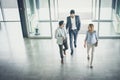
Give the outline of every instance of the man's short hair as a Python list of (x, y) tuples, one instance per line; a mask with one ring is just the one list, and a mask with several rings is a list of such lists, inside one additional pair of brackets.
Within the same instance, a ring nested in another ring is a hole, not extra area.
[(60, 26), (65, 22), (62, 20), (60, 21), (59, 22), (59, 26)]
[(75, 14), (75, 10), (71, 10), (70, 13), (71, 14)]

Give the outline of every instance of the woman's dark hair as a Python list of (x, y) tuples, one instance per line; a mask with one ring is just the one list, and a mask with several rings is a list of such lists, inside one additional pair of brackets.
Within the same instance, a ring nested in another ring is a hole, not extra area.
[(75, 10), (71, 10), (70, 13), (71, 14), (75, 14)]
[(60, 26), (65, 22), (62, 20), (60, 21), (59, 22), (59, 26)]

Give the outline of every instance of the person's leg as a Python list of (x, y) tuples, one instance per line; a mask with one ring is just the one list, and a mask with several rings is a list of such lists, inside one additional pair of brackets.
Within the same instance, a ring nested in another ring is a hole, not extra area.
[(91, 45), (87, 44), (87, 58), (89, 61), (90, 57), (89, 56), (90, 46)]
[(78, 31), (76, 30), (74, 30), (74, 43), (75, 49), (77, 46), (77, 39)]
[(66, 51), (68, 48), (67, 40), (65, 40), (63, 44), (64, 46), (64, 50), (63, 48), (64, 51), (65, 56), (66, 55)]
[(59, 45), (60, 56), (61, 58), (61, 63), (63, 63), (63, 45)]
[(73, 53), (73, 32), (72, 29), (69, 33), (70, 44), (71, 52), (71, 56)]
[(92, 65), (93, 61), (94, 51), (94, 45), (92, 45), (91, 56), (90, 67), (90, 68), (94, 67)]

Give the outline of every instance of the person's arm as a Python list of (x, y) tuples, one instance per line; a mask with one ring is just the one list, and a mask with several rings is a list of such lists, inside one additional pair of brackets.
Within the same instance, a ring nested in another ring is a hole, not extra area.
[(88, 33), (87, 31), (86, 36), (84, 42), (84, 48), (86, 48), (86, 42), (88, 37)]
[(95, 33), (96, 40), (98, 43), (98, 38), (96, 30)]
[(58, 32), (56, 28), (55, 34), (55, 38), (58, 39)]
[(84, 40), (84, 48), (86, 48), (86, 40)]
[(65, 38), (67, 38), (67, 32), (64, 27)]
[(66, 22), (66, 31), (68, 29), (68, 25), (69, 17), (67, 17)]
[(78, 19), (78, 26), (77, 30), (79, 31), (81, 26), (81, 23), (79, 15), (78, 17), (77, 15)]

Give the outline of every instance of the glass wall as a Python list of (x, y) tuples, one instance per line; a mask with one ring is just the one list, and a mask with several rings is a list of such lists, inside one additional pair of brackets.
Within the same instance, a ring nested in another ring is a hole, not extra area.
[(55, 20), (58, 20), (58, 16), (57, 5), (57, 0), (25, 0), (26, 10), (27, 15), (28, 29), (28, 36), (31, 38), (52, 38), (52, 24), (51, 22)]
[(117, 0), (116, 12), (120, 19), (120, 0)]
[(115, 11), (116, 7), (116, 3), (119, 4), (117, 0), (92, 0), (92, 4), (93, 2), (92, 7), (93, 7), (92, 10), (93, 8), (92, 14), (92, 18), (93, 22), (94, 22), (98, 23), (98, 27), (99, 37), (106, 38), (110, 38), (115, 37), (113, 38), (120, 37), (120, 36), (117, 32), (116, 34), (116, 29), (118, 31), (120, 28), (118, 27), (119, 23), (114, 20), (115, 16), (113, 16), (114, 10), (116, 13), (114, 14), (116, 14), (118, 10)]
[[(17, 45), (21, 46), (21, 44), (19, 44), (23, 38), (21, 26), (19, 15), (18, 5), (17, 4), (17, 0), (0, 0), (0, 42), (2, 46), (0, 46), (0, 49), (2, 49), (2, 51), (0, 54), (2, 54), (2, 52), (7, 53), (5, 52), (8, 51), (12, 51), (9, 53), (13, 53), (12, 50), (13, 48), (15, 51), (16, 47), (15, 49), (16, 46), (14, 46), (16, 45), (19, 46)], [(15, 42), (17, 43), (14, 45), (13, 43), (15, 43)], [(17, 51), (16, 54), (18, 51), (17, 49)], [(5, 55), (7, 54), (3, 54)]]
[[(112, 19), (112, 0), (92, 0), (92, 4), (93, 2), (92, 7), (93, 7), (92, 10), (93, 10), (92, 13), (92, 20), (95, 21), (99, 21), (97, 20), (104, 21), (111, 21)], [(106, 11), (107, 11), (107, 12), (106, 13)]]
[(39, 3), (40, 9), (38, 9), (39, 13), (38, 11), (39, 19), (40, 20), (46, 20), (50, 21), (50, 15), (49, 11), (50, 13), (49, 8), (49, 4), (48, 0), (40, 0)]
[[(112, 20), (112, 0), (101, 0), (100, 11), (100, 20)], [(106, 11), (107, 11), (107, 12), (106, 13)]]
[(91, 9), (92, 5), (92, 0), (58, 0), (59, 6), (58, 10), (59, 8), (59, 19), (62, 20), (60, 19), (66, 20), (66, 17), (70, 15), (70, 13), (69, 13), (71, 9), (74, 9), (75, 10), (77, 15), (79, 15), (81, 19), (89, 19), (87, 20), (91, 19), (91, 13), (92, 9), (91, 11), (92, 7)]
[[(10, 32), (14, 31), (14, 33), (20, 33), (20, 36), (22, 36), (22, 33), (20, 21), (19, 12), (17, 2), (17, 0), (0, 0), (0, 26), (1, 28), (0, 29), (2, 29), (6, 30), (6, 32), (12, 31)], [(14, 39), (16, 36), (13, 36)], [(8, 34), (9, 36), (9, 33)]]
[(98, 20), (99, 16), (99, 0), (92, 0), (92, 20)]
[(120, 0), (112, 0), (113, 4), (112, 9), (113, 7), (113, 25), (116, 33), (120, 35), (120, 3), (119, 5), (120, 1)]
[(58, 0), (50, 0), (50, 4), (51, 16), (51, 20), (54, 21), (58, 21), (58, 15), (59, 11), (58, 8), (59, 10), (58, 5)]
[[(18, 38), (18, 35), (20, 37), (22, 37), (22, 33), (20, 20), (18, 7), (17, 0), (0, 0), (0, 23), (1, 31), (5, 31), (5, 34), (7, 34), (8, 38), (11, 40), (9, 37), (9, 35), (12, 35), (12, 38)], [(15, 34), (13, 34), (14, 31)], [(17, 35), (17, 36), (13, 36), (16, 35)]]
[[(18, 8), (17, 3), (17, 1), (15, 0), (9, 0), (11, 1), (7, 0), (1, 0), (1, 8), (4, 19), (4, 21), (20, 21)], [(13, 4), (14, 4), (14, 5), (13, 6)], [(0, 13), (1, 13), (1, 12), (0, 11)]]
[(3, 21), (3, 15), (1, 7), (1, 2), (0, 4), (0, 21)]

